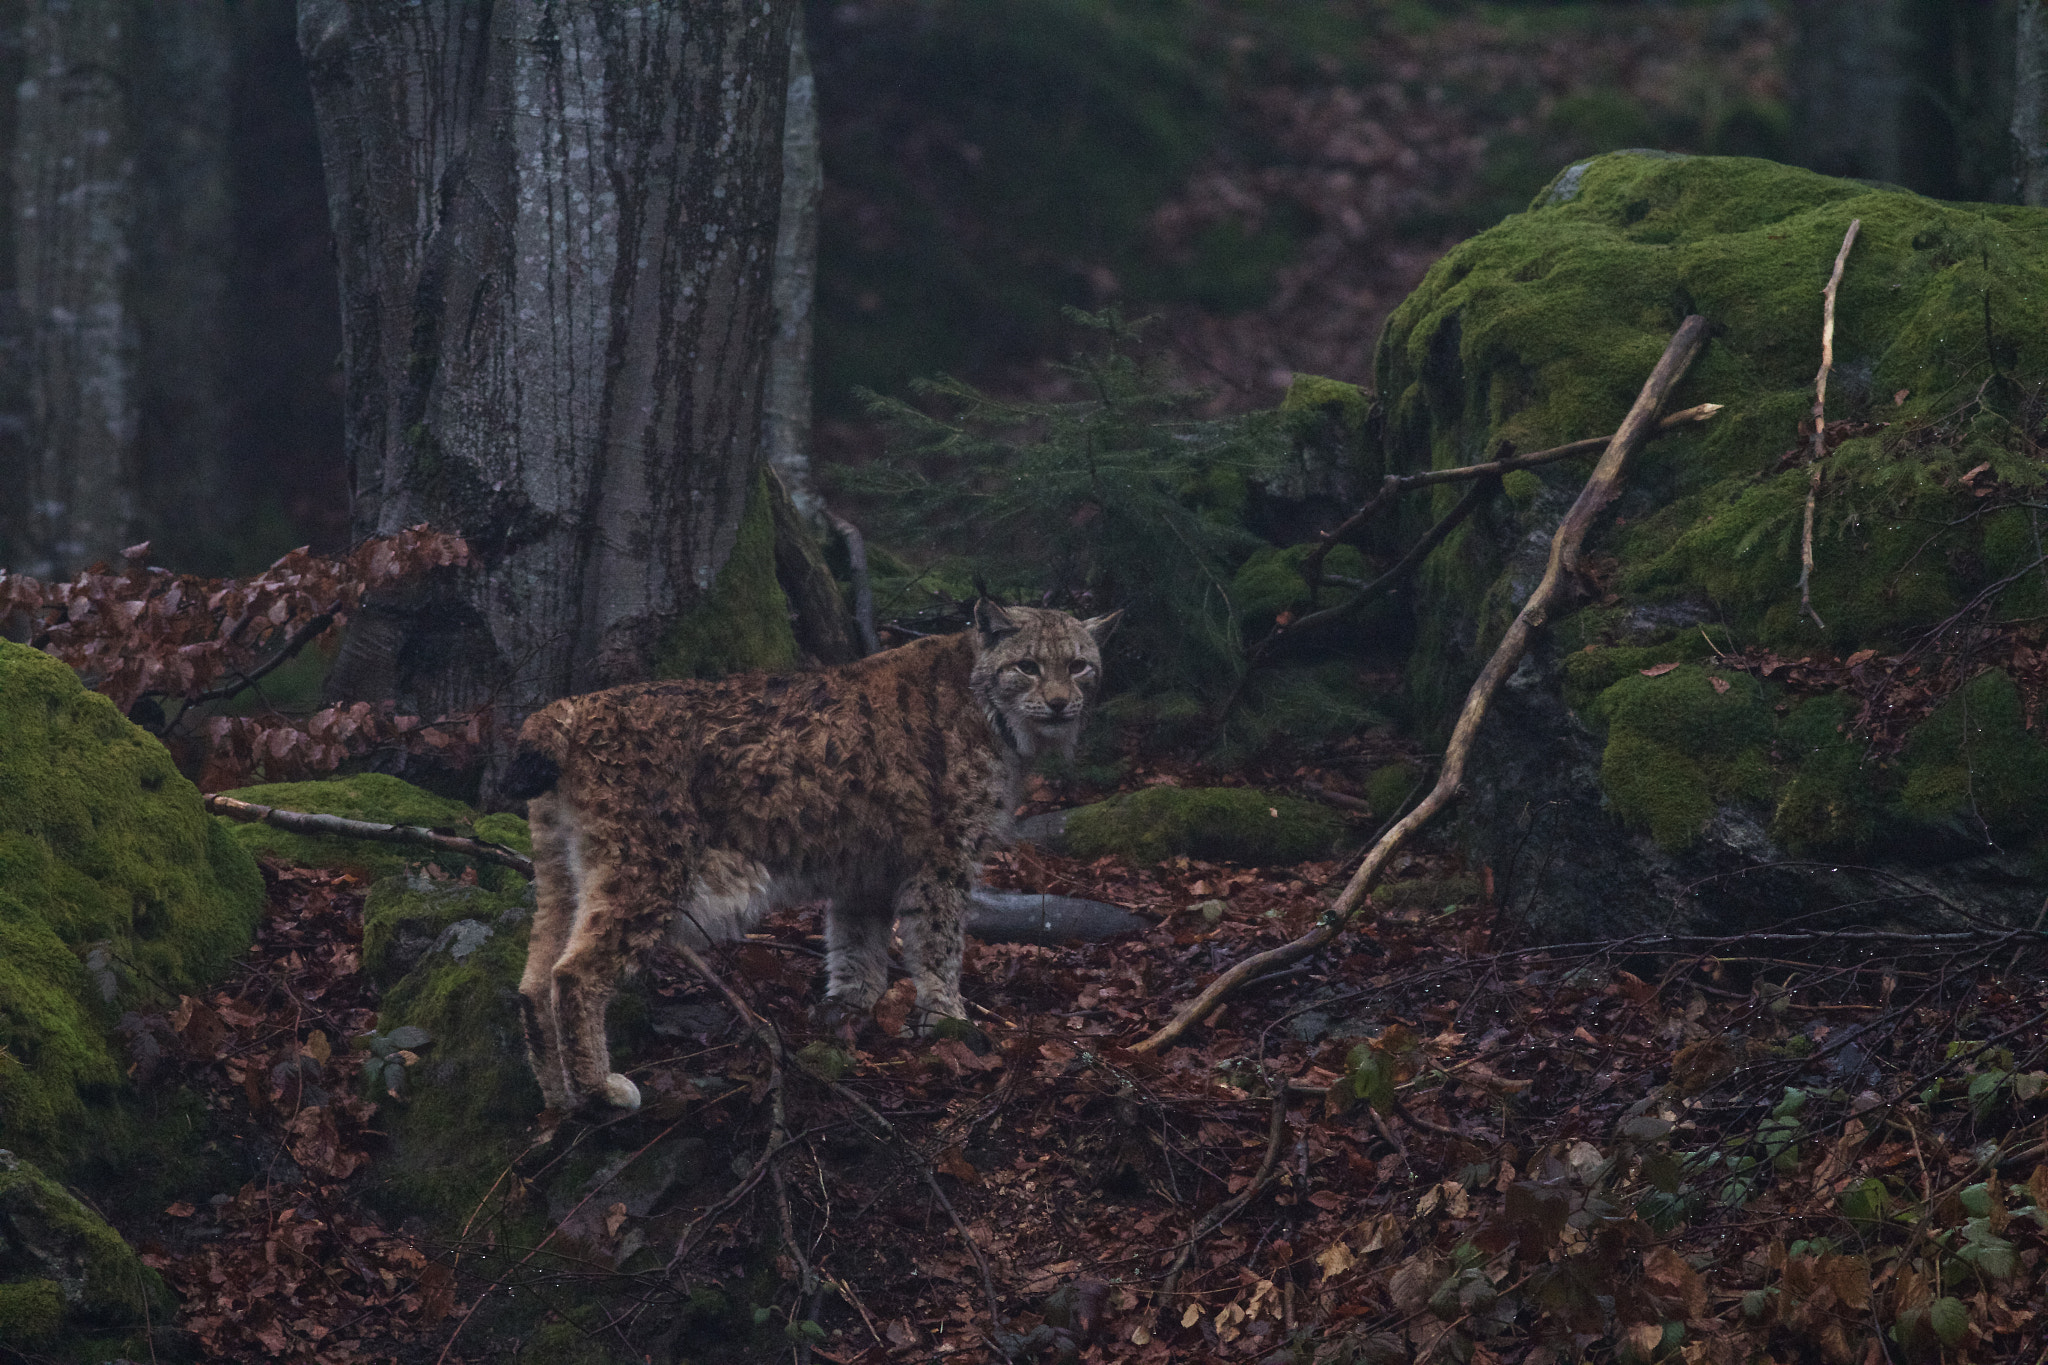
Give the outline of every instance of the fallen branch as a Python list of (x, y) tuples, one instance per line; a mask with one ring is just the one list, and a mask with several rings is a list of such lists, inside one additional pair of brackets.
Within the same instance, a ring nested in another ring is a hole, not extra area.
[(534, 876), (532, 860), (518, 851), (490, 841), (416, 826), (384, 823), (282, 809), (212, 793), (203, 796), (205, 807), (210, 812), (247, 823), (265, 823), (294, 833), (433, 847), (511, 868), (530, 880)]
[(1814, 528), (1817, 498), (1822, 476), (1821, 460), (1825, 453), (1825, 393), (1832, 366), (1836, 299), (1847, 258), (1860, 230), (1860, 219), (1852, 219), (1847, 229), (1824, 292), (1824, 311), (1821, 364), (1816, 376), (1809, 486), (1805, 501), (1799, 585), (1802, 611), (1824, 632), (1827, 628), (1811, 604), (1810, 583), (1814, 562)]
[(1377, 840), (1336, 901), (1310, 932), (1290, 943), (1246, 958), (1224, 972), (1157, 1032), (1133, 1045), (1133, 1051), (1150, 1052), (1171, 1046), (1244, 982), (1306, 957), (1336, 938), (1366, 899), (1391, 857), (1412, 833), (1448, 804), (1459, 788), (1473, 742), (1495, 691), (1516, 667), (1576, 573), (1582, 542), (1596, 517), (1618, 493), (1625, 463), (1648, 439), (1660, 408), (1706, 343), (1712, 324), (1695, 314), (1682, 323), (1554, 536), (1545, 574), (1472, 685), (1449, 742), (1436, 785), (1414, 809)]
[(1262, 1162), (1252, 1179), (1238, 1194), (1213, 1208), (1198, 1223), (1181, 1244), (1179, 1252), (1166, 1274), (1157, 1298), (1160, 1314), (1167, 1314), (1180, 1277), (1204, 1238), (1245, 1207), (1265, 1186), (1273, 1172), (1284, 1132), (1288, 1087), (1283, 1084), (1275, 1088), (1270, 1118), (1268, 1140)]
[[(1459, 480), (1476, 479), (1549, 464), (1607, 449), (1615, 435), (1584, 439), (1524, 456), (1498, 455), (1492, 462), (1402, 475), (1386, 475), (1378, 492), (1332, 532), (1302, 560), (1302, 575), (1313, 580), (1327, 554), (1394, 497), (1411, 489)], [(1722, 404), (1704, 403), (1663, 417), (1648, 435), (1654, 437), (1711, 417), (1723, 409)]]

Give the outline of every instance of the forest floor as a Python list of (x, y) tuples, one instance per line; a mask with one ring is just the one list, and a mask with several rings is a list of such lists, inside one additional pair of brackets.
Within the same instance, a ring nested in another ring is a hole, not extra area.
[[(991, 883), (1112, 901), (1155, 921), (1129, 940), (1055, 948), (970, 943), (965, 988), (992, 1048), (868, 1034), (850, 1054), (810, 1032), (818, 949), (815, 916), (788, 915), (716, 964), (795, 1050), (782, 1091), (792, 1140), (761, 1179), (774, 1095), (763, 1049), (681, 964), (656, 977), (660, 995), (703, 999), (704, 1031), (634, 1072), (650, 1103), (639, 1114), (533, 1147), (456, 1245), (378, 1219), (359, 1198), (384, 1150), (373, 1105), (352, 1096), (376, 1003), (360, 971), (361, 885), (346, 875), (269, 866), (270, 908), (251, 958), (225, 986), (142, 1024), (270, 1174), (204, 1207), (176, 1203), (134, 1238), (184, 1301), (180, 1322), (207, 1360), (464, 1361), (510, 1358), (512, 1342), (460, 1328), (486, 1293), (604, 1292), (618, 1311), (584, 1330), (604, 1358), (665, 1360), (657, 1326), (716, 1287), (730, 1300), (775, 1305), (688, 1347), (691, 1358), (853, 1361), (1124, 1360), (1790, 1361), (2039, 1360), (2048, 1344), (2048, 1046), (2043, 934), (2022, 932), (1763, 934), (1652, 953), (1626, 942), (1530, 948), (1485, 894), (1450, 905), (1427, 889), (1491, 888), (1492, 874), (1425, 847), (1396, 862), (1397, 885), (1327, 952), (1226, 1002), (1180, 1046), (1156, 1056), (1131, 1050), (1222, 967), (1306, 930), (1349, 870), (1337, 861), (1276, 868), (1067, 859), (1026, 848), (995, 860)], [(707, 1143), (706, 1177), (683, 1195), (689, 1253), (656, 1270), (611, 1268), (640, 1221), (598, 1192), (558, 1225), (547, 1250), (493, 1244), (531, 1179), (584, 1140), (642, 1153), (681, 1125)], [(802, 1260), (778, 1248), (779, 1187)], [(908, 1007), (902, 982), (877, 1009), (885, 1027)], [(825, 1286), (807, 1303), (797, 1288), (807, 1267)]]

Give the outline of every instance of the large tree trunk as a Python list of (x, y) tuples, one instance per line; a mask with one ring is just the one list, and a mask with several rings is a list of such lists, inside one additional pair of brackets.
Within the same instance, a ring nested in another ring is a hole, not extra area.
[(2048, 206), (2048, 0), (2018, 0), (2014, 106), (2011, 131), (2017, 162), (2017, 200), (2029, 206)]
[[(357, 533), (371, 536), (426, 521), (469, 537), (475, 566), (359, 618), (331, 684), (337, 693), (392, 697), (429, 715), (495, 702), (501, 728), (555, 696), (651, 675), (692, 607), (739, 591), (722, 578), (754, 498), (762, 524), (761, 426), (791, 15), (789, 0), (705, 0), (632, 6), (583, 0), (433, 0), (402, 6), (370, 0), (300, 0), (300, 40), (312, 80), (338, 249), (344, 325), (345, 423)], [(769, 572), (766, 596), (745, 610), (786, 612)]]
[(221, 329), (230, 222), (226, 179), (231, 31), (225, 0), (187, 0), (163, 8), (115, 0), (31, 0), (0, 7), (0, 89), (10, 91), (0, 133), (11, 166), (0, 218), (5, 380), (0, 392), (0, 522), (0, 561), (36, 575), (64, 576), (145, 536), (191, 567), (207, 567), (238, 507), (222, 458), (225, 406)]

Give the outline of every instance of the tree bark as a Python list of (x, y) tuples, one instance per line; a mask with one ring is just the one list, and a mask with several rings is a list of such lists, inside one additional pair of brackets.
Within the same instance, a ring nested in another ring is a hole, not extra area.
[(823, 525), (823, 501), (814, 486), (811, 470), (813, 311), (816, 281), (820, 203), (823, 187), (815, 83), (800, 21), (792, 25), (784, 135), (781, 215), (775, 260), (774, 291), (775, 326), (770, 345), (770, 365), (766, 407), (768, 456), (797, 511), (812, 525)]
[(542, 0), (429, 0), (401, 7), (369, 0), (300, 0), (300, 39), (313, 87), (337, 245), (344, 325), (345, 431), (358, 536), (427, 521), (470, 538), (475, 565), (400, 600), (379, 601), (345, 647), (331, 687), (438, 714), (494, 702), (501, 731), (552, 697), (649, 676), (667, 630), (709, 591), (730, 554), (758, 474), (791, 15), (790, 0), (717, 0), (639, 5)]
[(11, 163), (0, 221), (8, 306), (0, 306), (8, 378), (0, 392), (0, 482), (17, 494), (0, 503), (0, 562), (38, 576), (65, 576), (147, 537), (191, 568), (225, 568), (203, 560), (220, 544), (238, 506), (222, 455), (227, 403), (221, 327), (231, 228), (227, 180), (232, 31), (226, 0), (188, 0), (175, 6), (136, 5), (125, 0), (30, 0), (0, 8), (0, 81), (12, 94), (0, 134)]
[(2048, 206), (2048, 4), (2042, 0), (2018, 0), (2014, 106), (2011, 133), (2016, 152), (2018, 202), (2031, 206)]

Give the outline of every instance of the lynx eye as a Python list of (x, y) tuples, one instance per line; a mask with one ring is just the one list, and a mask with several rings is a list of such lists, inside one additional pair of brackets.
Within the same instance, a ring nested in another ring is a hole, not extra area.
[(1070, 674), (1077, 677), (1084, 675), (1090, 671), (1092, 666), (1088, 660), (1076, 658), (1070, 661), (1069, 670)]
[(1039, 665), (1035, 660), (1024, 659), (1016, 662), (1015, 667), (1028, 676), (1038, 677), (1041, 671)]

